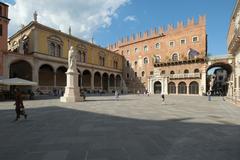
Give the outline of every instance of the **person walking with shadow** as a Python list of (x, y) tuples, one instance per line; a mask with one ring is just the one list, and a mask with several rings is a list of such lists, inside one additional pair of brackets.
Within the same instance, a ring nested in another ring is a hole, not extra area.
[(15, 105), (16, 117), (15, 121), (17, 121), (20, 117), (20, 115), (22, 115), (26, 118), (24, 119), (27, 119), (27, 114), (25, 112), (23, 102), (22, 96), (20, 91), (17, 87), (15, 90), (16, 91), (15, 100)]
[(161, 96), (162, 100), (162, 104), (165, 104), (165, 96), (162, 92)]

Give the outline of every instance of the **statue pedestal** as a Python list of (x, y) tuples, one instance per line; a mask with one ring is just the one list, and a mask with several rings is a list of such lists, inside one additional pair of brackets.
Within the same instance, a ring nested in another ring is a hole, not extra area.
[(77, 102), (84, 101), (83, 97), (80, 97), (80, 88), (78, 86), (78, 75), (79, 75), (77, 70), (73, 71), (75, 70), (69, 70), (66, 72), (67, 78), (67, 86), (65, 87), (65, 91), (64, 96), (60, 98), (60, 101), (63, 102)]

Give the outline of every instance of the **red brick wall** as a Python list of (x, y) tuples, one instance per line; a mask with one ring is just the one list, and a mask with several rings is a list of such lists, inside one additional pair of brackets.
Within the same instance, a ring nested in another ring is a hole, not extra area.
[[(117, 52), (124, 55), (125, 60), (129, 60), (130, 63), (133, 64), (131, 67), (124, 67), (124, 78), (127, 79), (126, 74), (128, 73), (130, 74), (130, 80), (129, 85), (131, 85), (132, 78), (131, 77), (135, 77), (134, 72), (139, 72), (138, 75), (141, 79), (141, 83), (147, 88), (148, 81), (147, 81), (151, 71), (153, 71), (154, 67), (152, 59), (153, 55), (159, 55), (161, 58), (161, 62), (167, 62), (171, 57), (173, 53), (178, 53), (181, 60), (186, 59), (188, 55), (189, 49), (191, 48), (197, 51), (203, 55), (200, 56), (205, 57), (206, 47), (206, 20), (205, 16), (200, 16), (197, 22), (194, 21), (194, 19), (188, 19), (187, 25), (183, 25), (183, 22), (178, 22), (176, 29), (172, 25), (168, 25), (168, 30), (163, 30), (163, 28), (156, 29), (150, 31), (151, 35), (150, 35), (145, 32), (141, 38), (139, 34), (135, 35), (135, 40), (132, 35), (129, 39), (125, 38), (113, 45), (109, 45), (109, 49)], [(134, 66), (134, 63), (140, 56), (143, 62), (143, 57), (149, 57), (149, 63), (142, 66)], [(199, 40), (197, 43), (193, 43), (192, 40), (193, 36), (198, 36)], [(170, 40), (175, 42), (175, 47), (170, 47), (169, 44)], [(186, 39), (186, 44), (182, 45), (180, 43), (180, 39)], [(178, 67), (173, 67), (173, 70), (177, 70), (175, 72), (177, 74), (180, 66), (176, 66)], [(155, 46), (156, 43), (160, 43), (160, 49), (156, 49)], [(144, 47), (146, 44), (148, 47), (148, 51), (144, 53)], [(138, 48), (139, 53), (135, 53), (133, 49)], [(141, 72), (144, 71), (146, 76), (141, 77)], [(128, 49), (131, 53), (126, 53)], [(187, 66), (191, 68), (191, 65)]]

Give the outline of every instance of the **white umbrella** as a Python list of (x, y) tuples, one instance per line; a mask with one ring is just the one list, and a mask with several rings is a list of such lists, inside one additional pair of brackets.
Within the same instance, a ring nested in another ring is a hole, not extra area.
[(9, 79), (4, 79), (0, 80), (0, 84), (5, 85), (19, 85), (28, 86), (26, 85), (30, 86), (34, 86), (38, 84), (35, 82), (29, 81), (24, 79), (18, 78), (11, 78)]

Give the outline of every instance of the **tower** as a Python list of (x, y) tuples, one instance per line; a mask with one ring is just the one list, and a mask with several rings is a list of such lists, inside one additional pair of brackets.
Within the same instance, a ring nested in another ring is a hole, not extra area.
[(0, 2), (0, 51), (7, 51), (7, 45), (8, 29), (8, 24), (10, 19), (8, 17), (8, 5), (4, 3)]
[(8, 17), (8, 5), (4, 3), (0, 2), (0, 77), (3, 73), (3, 52), (6, 52), (7, 50), (7, 46), (8, 30), (8, 24), (10, 19)]

